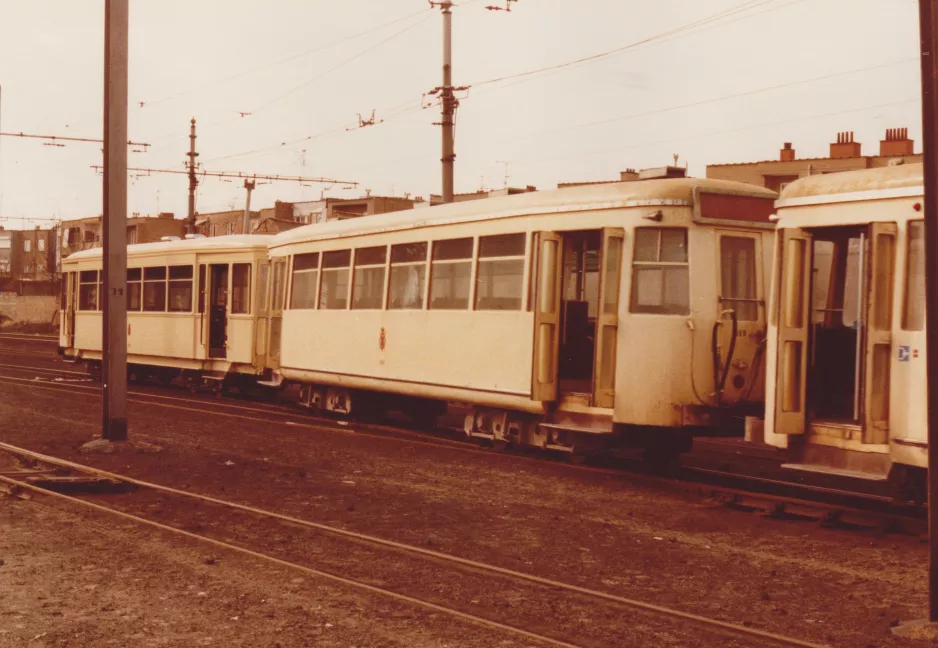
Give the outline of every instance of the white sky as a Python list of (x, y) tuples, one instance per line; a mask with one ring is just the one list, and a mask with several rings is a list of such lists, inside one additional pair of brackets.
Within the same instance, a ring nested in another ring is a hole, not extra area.
[[(562, 181), (616, 179), (621, 169), (665, 165), (678, 153), (693, 175), (703, 175), (705, 164), (774, 159), (783, 141), (792, 141), (799, 157), (823, 156), (838, 130), (853, 130), (865, 154), (875, 154), (887, 127), (907, 127), (921, 150), (917, 0), (519, 0), (510, 13), (486, 11), (485, 4), (502, 4), (505, 0), (464, 0), (454, 11), (454, 84), (475, 85), (459, 109), (456, 142), (456, 191), (502, 187), (506, 160), (511, 185), (550, 188)], [(190, 117), (198, 118), (200, 159), (207, 170), (316, 176), (361, 182), (357, 190), (329, 189), (326, 196), (355, 197), (369, 187), (374, 195), (440, 193), (439, 109), (419, 110), (421, 94), (440, 84), (442, 17), (421, 0), (130, 0), (130, 138), (153, 144), (149, 152), (130, 154), (131, 166), (183, 169)], [(102, 129), (103, 0), (0, 0), (0, 131), (100, 138)], [(89, 166), (102, 162), (99, 145), (74, 143), (59, 149), (28, 139), (0, 137), (0, 216), (72, 219), (101, 213), (101, 179)], [(128, 212), (186, 214), (187, 181), (184, 176), (131, 177)], [(481, 82), (615, 49), (739, 6), (742, 13), (586, 64), (502, 83)], [(200, 187), (196, 209), (201, 212), (243, 207), (244, 191), (239, 182), (207, 178)], [(325, 185), (260, 184), (251, 201), (255, 210), (275, 202), (317, 199)], [(373, 109), (387, 121), (372, 128), (344, 131)], [(746, 96), (662, 112), (666, 109), (742, 93)], [(288, 147), (279, 143), (329, 133)], [(20, 228), (30, 223), (6, 220), (1, 225)]]

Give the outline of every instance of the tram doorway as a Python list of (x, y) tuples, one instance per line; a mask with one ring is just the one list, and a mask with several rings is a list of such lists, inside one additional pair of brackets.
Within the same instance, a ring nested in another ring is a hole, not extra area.
[(209, 358), (227, 358), (227, 312), (228, 300), (229, 268), (228, 264), (211, 264), (210, 268), (209, 319)]

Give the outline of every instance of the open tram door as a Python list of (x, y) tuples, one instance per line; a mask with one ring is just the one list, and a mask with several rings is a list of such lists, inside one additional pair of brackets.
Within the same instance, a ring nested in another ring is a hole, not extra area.
[(839, 471), (869, 478), (883, 479), (888, 469), (890, 363), (892, 359), (891, 328), (897, 228), (895, 223), (811, 228), (810, 232), (787, 228), (782, 234), (775, 415), (774, 433), (799, 436), (802, 462), (788, 467), (825, 471)]
[(258, 264), (255, 312), (254, 366), (259, 369), (267, 368), (267, 337), (269, 329), (270, 310), (269, 297), (270, 292), (268, 284), (270, 280), (270, 262), (263, 261)]
[(61, 302), (62, 310), (61, 320), (64, 337), (61, 341), (63, 348), (74, 348), (76, 302), (78, 297), (78, 289), (77, 282), (78, 272), (68, 272), (63, 274)]
[(209, 292), (208, 309), (209, 313), (208, 352), (209, 358), (227, 358), (227, 326), (229, 283), (229, 264), (210, 264), (209, 269)]
[(269, 275), (269, 307), (267, 314), (266, 362), (269, 368), (277, 371), (280, 367), (282, 321), (285, 298), (286, 258), (281, 258), (272, 261)]

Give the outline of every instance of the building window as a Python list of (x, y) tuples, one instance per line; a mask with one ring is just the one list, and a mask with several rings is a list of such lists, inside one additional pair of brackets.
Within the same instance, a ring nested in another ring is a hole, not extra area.
[(384, 245), (380, 247), (362, 248), (355, 250), (355, 268), (352, 303), (352, 309), (381, 309), (383, 304), (385, 269), (387, 249)]
[(79, 280), (79, 297), (78, 310), (83, 311), (93, 311), (98, 310), (99, 271), (95, 270), (80, 271)]
[(37, 241), (37, 248), (39, 252), (44, 252), (45, 250), (45, 244), (46, 242), (44, 238), (39, 238)]
[(293, 261), (293, 277), (290, 309), (314, 309), (317, 284), (319, 272), (319, 252), (296, 255)]
[(671, 314), (682, 315), (689, 314), (689, 272), (686, 228), (636, 228), (631, 301), (631, 313)]
[(225, 224), (225, 233), (226, 235), (230, 235), (234, 233), (234, 223), (230, 221), (226, 223)]
[(349, 287), (349, 278), (351, 255), (351, 250), (336, 250), (323, 253), (322, 270), (322, 283), (320, 291), (319, 304), (320, 309), (343, 309), (347, 307)]
[(235, 263), (233, 267), (232, 300), (232, 314), (247, 314), (250, 312), (251, 274), (251, 263)]
[(476, 283), (475, 309), (480, 310), (520, 310), (522, 301), (525, 251), (526, 242), (524, 233), (480, 237)]
[(473, 247), (473, 238), (463, 238), (433, 242), (430, 288), (430, 308), (435, 309), (467, 309), (469, 305), (469, 294)]
[(758, 307), (756, 285), (756, 239), (747, 237), (722, 236), (720, 244), (721, 264), (721, 308), (734, 310), (739, 321), (758, 321)]
[(127, 228), (126, 238), (126, 242), (129, 246), (137, 243), (137, 226), (132, 226)]
[(388, 309), (422, 309), (424, 302), (424, 293), (427, 251), (427, 242), (396, 245), (391, 247), (391, 261), (389, 299)]
[(193, 267), (188, 265), (169, 266), (168, 302), (169, 312), (192, 312), (193, 277), (194, 275)]
[(166, 310), (166, 266), (159, 267), (149, 267), (143, 269), (143, 310), (150, 312), (162, 312)]
[(905, 305), (903, 315), (903, 330), (924, 330), (925, 318), (925, 260), (924, 237), (924, 220), (908, 222), (907, 246), (907, 270), (905, 292)]
[(127, 309), (130, 311), (139, 311), (141, 308), (142, 286), (142, 272), (141, 268), (127, 268)]
[(24, 252), (28, 252), (27, 253), (31, 251), (31, 240), (27, 239), (26, 238), (23, 242), (23, 248)]

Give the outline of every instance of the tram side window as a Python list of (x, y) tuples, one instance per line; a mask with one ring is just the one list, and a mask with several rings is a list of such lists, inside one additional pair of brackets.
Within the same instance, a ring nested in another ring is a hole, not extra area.
[(430, 288), (430, 309), (467, 309), (469, 305), (469, 294), (473, 246), (473, 238), (463, 238), (433, 242)]
[(339, 250), (323, 252), (322, 277), (319, 304), (320, 309), (346, 309), (348, 300), (349, 288), (349, 279), (351, 255), (351, 250)]
[(635, 248), (632, 272), (631, 313), (641, 313), (689, 315), (689, 271), (686, 228), (635, 228)]
[(756, 285), (756, 239), (748, 237), (721, 236), (720, 243), (721, 269), (721, 309), (733, 309), (739, 321), (758, 321), (758, 309)]
[(362, 248), (355, 250), (355, 274), (352, 295), (352, 309), (381, 309), (383, 304), (385, 268), (387, 249), (384, 245), (379, 247)]
[(141, 268), (127, 268), (127, 307), (128, 311), (139, 311), (141, 308), (142, 284), (142, 272)]
[(166, 266), (144, 268), (143, 301), (143, 310), (149, 312), (160, 312), (166, 310)]
[(924, 220), (908, 222), (908, 239), (907, 268), (905, 298), (905, 306), (903, 316), (903, 329), (908, 330), (923, 330), (925, 322), (925, 261), (924, 238)]
[(79, 280), (79, 293), (78, 310), (85, 311), (93, 311), (98, 310), (99, 271), (95, 270), (80, 271)]
[(427, 251), (427, 242), (393, 245), (391, 251), (390, 287), (388, 309), (422, 309), (424, 302), (424, 293)]
[(319, 272), (319, 252), (315, 253), (301, 254), (295, 256), (293, 262), (293, 280), (290, 309), (314, 309), (317, 284)]
[(526, 242), (524, 233), (486, 236), (480, 237), (478, 268), (477, 266), (475, 308), (479, 310), (520, 310), (522, 301)]
[(193, 278), (194, 273), (192, 266), (187, 265), (185, 266), (169, 266), (168, 300), (169, 312), (191, 312), (192, 308)]
[(232, 273), (232, 314), (250, 314), (251, 271), (251, 263), (234, 263)]

